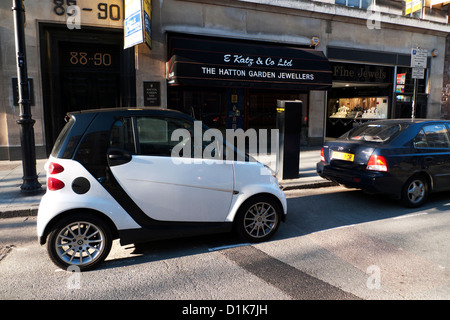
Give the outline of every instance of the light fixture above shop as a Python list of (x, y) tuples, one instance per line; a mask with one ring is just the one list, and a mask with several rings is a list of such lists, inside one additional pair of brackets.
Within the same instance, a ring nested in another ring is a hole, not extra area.
[(320, 41), (319, 37), (313, 37), (311, 38), (311, 42), (310, 46), (312, 46), (317, 47), (319, 45)]
[(439, 50), (437, 49), (433, 49), (431, 52), (432, 57), (437, 57), (439, 54)]

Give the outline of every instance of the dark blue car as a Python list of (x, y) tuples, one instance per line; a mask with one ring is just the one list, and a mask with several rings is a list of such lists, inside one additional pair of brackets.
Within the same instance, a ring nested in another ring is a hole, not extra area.
[(321, 152), (321, 161), (316, 165), (319, 176), (350, 188), (358, 188), (371, 193), (378, 193), (390, 195), (402, 200), (405, 205), (411, 207), (419, 207), (425, 202), (430, 192), (450, 190), (450, 121), (422, 119), (394, 119), (369, 122), (354, 128), (336, 140), (325, 143)]

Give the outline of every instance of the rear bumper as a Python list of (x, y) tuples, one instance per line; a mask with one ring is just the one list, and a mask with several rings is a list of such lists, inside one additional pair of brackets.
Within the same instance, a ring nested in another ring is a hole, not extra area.
[(323, 178), (345, 186), (351, 188), (357, 188), (373, 193), (386, 194), (397, 197), (401, 197), (401, 191), (403, 184), (400, 180), (394, 177), (388, 172), (382, 172), (362, 170), (358, 170), (334, 167), (326, 164), (322, 161), (317, 164), (317, 174)]

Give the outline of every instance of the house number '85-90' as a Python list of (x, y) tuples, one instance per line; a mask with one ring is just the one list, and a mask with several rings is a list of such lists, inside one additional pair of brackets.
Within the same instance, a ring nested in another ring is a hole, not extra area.
[[(108, 5), (107, 3), (98, 3), (97, 6), (98, 11), (97, 18), (104, 20), (108, 18), (112, 20), (117, 21), (121, 19), (121, 9), (119, 5), (115, 4)], [(77, 0), (53, 0), (54, 5), (55, 5), (53, 9), (54, 13), (60, 16), (66, 14), (66, 10), (65, 5), (68, 7), (77, 5)], [(83, 7), (82, 10), (89, 12), (94, 10), (92, 8)]]

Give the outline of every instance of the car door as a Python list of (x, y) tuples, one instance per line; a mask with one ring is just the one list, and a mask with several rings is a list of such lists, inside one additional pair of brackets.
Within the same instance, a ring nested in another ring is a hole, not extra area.
[[(146, 215), (153, 219), (161, 221), (194, 222), (223, 222), (228, 214), (231, 202), (234, 180), (232, 163), (214, 159), (194, 158), (193, 138), (195, 134), (194, 123), (179, 118), (143, 116), (134, 118), (126, 118), (116, 121), (111, 132), (109, 155), (111, 172), (124, 190)], [(180, 139), (177, 135), (172, 142), (172, 135), (178, 128), (183, 134)], [(129, 156), (123, 150), (129, 151)], [(179, 150), (174, 154), (175, 149)]]
[(424, 125), (414, 140), (414, 144), (416, 149), (420, 155), (420, 159), (422, 167), (427, 169), (433, 177), (433, 186), (435, 190), (441, 190), (450, 188), (450, 143), (449, 134), (446, 125), (443, 123), (433, 123)]

